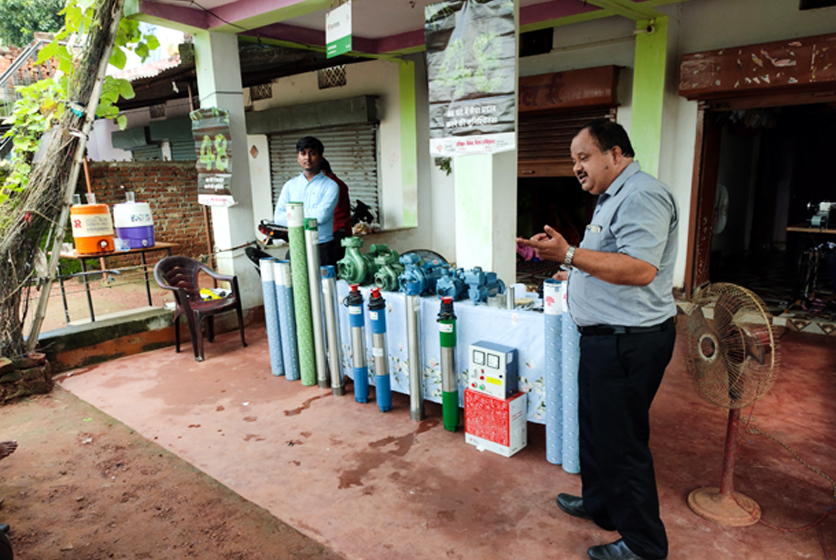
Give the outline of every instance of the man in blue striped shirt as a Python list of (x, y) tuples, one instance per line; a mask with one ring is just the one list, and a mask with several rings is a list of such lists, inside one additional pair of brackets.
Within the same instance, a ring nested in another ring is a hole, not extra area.
[(288, 202), (303, 202), (304, 218), (313, 218), (317, 219), (320, 259), (320, 265), (336, 265), (338, 250), (333, 235), (333, 220), (339, 194), (339, 188), (336, 182), (326, 176), (322, 169), (324, 146), (318, 139), (307, 135), (297, 142), (297, 159), (303, 170), (299, 175), (285, 183), (276, 205), (273, 221), (278, 225), (287, 226), (286, 206)]

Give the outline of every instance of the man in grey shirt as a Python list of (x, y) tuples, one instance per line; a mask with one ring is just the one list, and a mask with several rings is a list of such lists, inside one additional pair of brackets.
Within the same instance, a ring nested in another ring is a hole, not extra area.
[(674, 317), (676, 313), (672, 292), (672, 275), (676, 256), (678, 213), (674, 197), (665, 185), (639, 169), (628, 135), (620, 125), (601, 118), (586, 125), (574, 138), (571, 147), (574, 171), (584, 190), (598, 197), (596, 209), (579, 247), (573, 247), (550, 226), (530, 240), (518, 240), (534, 248), (541, 258), (564, 263), (569, 268), (567, 293), (569, 313), (581, 332), (579, 380), (579, 409), (582, 498), (560, 493), (556, 503), (567, 514), (592, 520), (605, 530), (617, 530), (622, 538), (612, 543), (590, 547), (588, 554), (594, 560), (661, 560), (668, 556), (668, 542), (660, 514), (652, 457), (649, 447), (649, 409), (672, 355), (675, 339)]

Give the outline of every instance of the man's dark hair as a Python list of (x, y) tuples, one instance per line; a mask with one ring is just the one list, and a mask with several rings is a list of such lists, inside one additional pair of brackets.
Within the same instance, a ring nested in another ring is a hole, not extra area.
[(634, 151), (628, 135), (622, 126), (619, 124), (604, 118), (600, 118), (592, 121), (583, 126), (579, 133), (584, 130), (588, 130), (602, 152), (610, 150), (615, 146), (619, 146), (624, 157), (635, 157)]
[(324, 152), (324, 147), (321, 141), (314, 137), (310, 136), (302, 137), (296, 144), (297, 153), (307, 149), (315, 149), (321, 156)]
[(321, 161), (320, 168), (323, 171), (327, 174), (332, 172), (331, 166), (329, 161), (323, 157)]

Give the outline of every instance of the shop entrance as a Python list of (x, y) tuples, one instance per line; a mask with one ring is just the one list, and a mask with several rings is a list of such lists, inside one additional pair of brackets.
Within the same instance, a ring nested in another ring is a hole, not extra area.
[[(565, 237), (570, 244), (578, 245), (582, 238), (584, 229), (590, 221), (597, 197), (583, 191), (576, 178), (572, 177), (539, 177), (518, 179), (518, 212), (517, 219), (519, 236), (527, 238), (544, 231), (544, 225), (550, 225)], [(517, 254), (517, 282), (538, 285), (558, 271), (559, 263), (548, 261), (542, 261), (532, 255), (531, 251), (520, 247)]]
[[(596, 199), (583, 191), (573, 173), (570, 149), (572, 138), (588, 122), (600, 118), (616, 120), (618, 69), (613, 66), (600, 67), (524, 77), (520, 79), (520, 96), (518, 132), (518, 187), (517, 200), (518, 236), (528, 238), (542, 231), (545, 224), (555, 227), (571, 243), (576, 245), (580, 242), (584, 229), (591, 219)], [(527, 250), (521, 247), (517, 257), (517, 281), (536, 287), (559, 270), (559, 263), (538, 260)]]
[[(759, 295), (776, 315), (787, 310), (836, 318), (836, 254), (829, 245), (836, 242), (836, 213), (821, 212), (823, 202), (836, 201), (836, 178), (831, 163), (836, 144), (836, 138), (831, 132), (836, 124), (836, 106), (828, 103), (726, 111), (708, 111), (706, 126), (716, 138), (713, 148), (717, 162), (708, 276), (711, 282), (730, 282), (749, 288)], [(709, 189), (704, 189), (704, 196), (709, 196)]]
[(836, 43), (836, 33), (687, 54), (681, 58), (679, 94), (698, 103), (696, 138), (685, 275), (685, 295), (691, 295), (709, 282), (728, 281), (747, 287), (762, 297), (774, 315), (782, 315), (791, 329), (826, 334), (836, 333), (836, 305), (834, 301), (834, 256), (827, 243), (836, 243), (836, 217), (822, 204), (836, 200), (836, 187), (830, 162), (836, 142), (831, 131), (836, 121), (836, 66), (830, 63), (829, 54)]

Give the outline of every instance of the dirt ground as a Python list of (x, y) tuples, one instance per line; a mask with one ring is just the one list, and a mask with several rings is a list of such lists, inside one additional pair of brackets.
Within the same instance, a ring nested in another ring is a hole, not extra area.
[(10, 535), (16, 559), (59, 560), (142, 559), (182, 558), (214, 560), (265, 560), (270, 559), (339, 560), (339, 556), (313, 541), (152, 442), (57, 386), (51, 394), (0, 407), (0, 440), (17, 439), (20, 448), (0, 463), (0, 521), (11, 525)]

